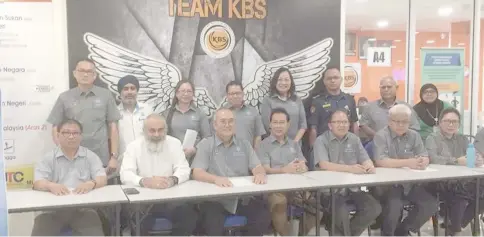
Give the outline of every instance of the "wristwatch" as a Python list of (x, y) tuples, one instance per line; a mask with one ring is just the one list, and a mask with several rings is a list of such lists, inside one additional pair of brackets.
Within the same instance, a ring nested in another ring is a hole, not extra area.
[(111, 157), (114, 157), (116, 160), (118, 158), (118, 154), (116, 153), (111, 153)]
[(140, 179), (139, 183), (140, 187), (144, 187), (143, 180), (145, 179), (143, 178), (141, 179)]
[(170, 178), (173, 182), (174, 185), (177, 185), (178, 183), (178, 178), (175, 176), (170, 176)]

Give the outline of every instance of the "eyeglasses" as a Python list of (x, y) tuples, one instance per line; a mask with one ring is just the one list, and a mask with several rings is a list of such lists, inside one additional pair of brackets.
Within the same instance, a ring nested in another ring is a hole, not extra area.
[(410, 123), (410, 121), (406, 120), (393, 120), (392, 118), (392, 122), (398, 125), (402, 126), (409, 125)]
[(380, 86), (380, 89), (384, 90), (388, 90), (393, 88), (395, 86)]
[(77, 73), (78, 71), (78, 73), (87, 75), (92, 76), (95, 74), (95, 71), (89, 70), (85, 71), (87, 70), (78, 70), (80, 69), (76, 70)]
[(243, 92), (232, 92), (227, 94), (230, 96), (239, 96), (243, 95)]
[(191, 90), (179, 90), (178, 92), (182, 94), (191, 94), (194, 92)]
[(65, 131), (61, 132), (61, 134), (62, 135), (67, 138), (71, 136), (75, 138), (76, 137), (80, 136), (82, 134), (79, 132), (70, 132)]
[(448, 125), (457, 125), (461, 122), (458, 120), (449, 120), (445, 119), (447, 120), (442, 120), (441, 122)]
[(342, 79), (340, 76), (335, 76), (331, 77), (327, 77), (323, 79), (325, 80), (328, 81), (334, 81)]
[(229, 125), (233, 125), (234, 123), (234, 119), (230, 119), (228, 120), (221, 120), (217, 123), (219, 123), (225, 126)]
[(438, 93), (434, 90), (426, 90), (422, 93), (428, 95), (432, 95)]
[(339, 125), (348, 125), (349, 123), (349, 121), (331, 121), (331, 123)]

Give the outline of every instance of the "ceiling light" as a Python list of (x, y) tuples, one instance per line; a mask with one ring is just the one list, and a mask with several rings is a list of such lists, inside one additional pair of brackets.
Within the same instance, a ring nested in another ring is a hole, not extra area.
[(431, 44), (435, 43), (435, 40), (427, 40), (426, 42), (427, 44)]
[(453, 8), (448, 6), (446, 7), (440, 7), (438, 10), (439, 17), (440, 16), (448, 16), (453, 12)]
[(395, 48), (397, 48), (397, 46), (393, 45), (390, 47), (394, 49)]
[(395, 40), (393, 41), (395, 42), (401, 42), (401, 40), (399, 39)]
[(354, 0), (358, 3), (363, 3), (368, 2), (368, 0)]
[(419, 34), (419, 32), (415, 32), (415, 34)]
[(366, 41), (376, 41), (376, 38), (370, 38)]
[(400, 60), (397, 60), (397, 63), (402, 63), (404, 61)]
[(415, 58), (416, 61), (420, 59), (419, 58)]
[(381, 20), (377, 22), (377, 26), (380, 28), (384, 28), (388, 26), (389, 24), (390, 23), (386, 20)]
[(458, 43), (459, 46), (465, 46), (465, 43)]

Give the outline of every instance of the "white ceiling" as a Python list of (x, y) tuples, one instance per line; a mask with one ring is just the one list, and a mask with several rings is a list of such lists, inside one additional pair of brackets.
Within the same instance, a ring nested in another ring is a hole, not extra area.
[[(406, 30), (409, 16), (409, 0), (346, 0), (346, 28), (350, 30), (397, 30), (402, 31)], [(451, 22), (467, 21), (471, 20), (473, 12), (472, 5), (474, 0), (412, 0), (412, 8), (416, 8), (416, 25), (417, 31), (438, 32), (449, 32)], [(439, 16), (438, 11), (439, 7), (452, 7), (453, 11), (449, 16)], [(388, 27), (382, 29), (377, 27), (377, 22), (381, 20), (387, 20), (389, 23)]]

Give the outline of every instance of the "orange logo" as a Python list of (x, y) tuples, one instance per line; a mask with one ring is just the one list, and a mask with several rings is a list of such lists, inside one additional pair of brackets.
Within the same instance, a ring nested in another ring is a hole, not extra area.
[(235, 38), (234, 34), (232, 30), (226, 23), (218, 21), (214, 21), (206, 25), (203, 29), (200, 36), (200, 40), (201, 46), (205, 53), (210, 56), (214, 58), (221, 58), (226, 56), (230, 54), (233, 49), (235, 45)]
[(359, 79), (356, 71), (353, 67), (349, 66), (347, 66), (345, 67), (344, 78), (344, 87), (346, 88), (350, 88), (356, 85)]

